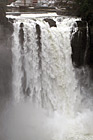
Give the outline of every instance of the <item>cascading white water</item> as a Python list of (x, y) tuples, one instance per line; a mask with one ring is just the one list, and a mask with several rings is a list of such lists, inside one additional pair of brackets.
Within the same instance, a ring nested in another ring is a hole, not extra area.
[[(13, 45), (12, 49), (13, 63), (13, 92), (14, 98), (20, 103), (17, 106), (19, 109), (14, 109), (15, 111), (12, 110), (11, 112), (17, 112), (16, 120), (15, 122), (19, 124), (15, 129), (16, 133), (11, 135), (10, 139), (17, 140), (40, 140), (93, 140), (93, 128), (92, 124), (93, 124), (92, 120), (93, 114), (91, 110), (90, 106), (92, 106), (92, 100), (88, 99), (91, 103), (87, 102), (84, 100), (86, 94), (80, 94), (89, 91), (84, 89), (87, 84), (84, 85), (79, 83), (78, 82), (78, 78), (74, 75), (78, 74), (79, 78), (82, 74), (84, 75), (84, 70), (78, 70), (77, 68), (76, 73), (72, 65), (71, 54), (72, 53), (70, 44), (71, 38), (71, 32), (73, 27), (75, 32), (77, 31), (77, 27), (72, 26), (77, 23), (75, 21), (80, 19), (71, 18), (67, 17), (57, 17), (52, 19), (56, 21), (57, 27), (50, 27), (48, 23), (43, 20), (43, 18), (27, 18), (21, 17), (16, 19), (14, 23)], [(20, 23), (23, 23), (24, 27), (23, 26), (24, 36), (24, 43), (20, 45), (19, 31), (20, 33)], [(40, 27), (41, 32), (40, 45), (38, 45), (38, 35), (36, 29), (37, 23)], [(25, 103), (23, 102), (20, 106), (21, 98), (27, 101)], [(82, 84), (83, 79), (85, 80), (85, 76), (79, 80)], [(39, 108), (43, 108), (47, 113), (43, 113), (43, 111)], [(16, 131), (19, 125), (19, 132)], [(9, 131), (11, 131), (13, 126), (11, 126)], [(14, 124), (14, 118), (11, 122)], [(25, 97), (29, 97), (26, 100)], [(92, 91), (92, 87), (90, 91)]]
[[(76, 95), (77, 94), (74, 95), (75, 90), (76, 86), (76, 82), (74, 74), (74, 70), (72, 64), (71, 57), (70, 36), (70, 32), (72, 28), (75, 21), (75, 19), (64, 18), (55, 18), (57, 26), (58, 27), (54, 27), (50, 28), (48, 23), (46, 23), (43, 19), (39, 19), (36, 21), (29, 19), (24, 20), (23, 24), (24, 24), (24, 42), (23, 49), (22, 49), (20, 43), (16, 44), (15, 40), (20, 37), (18, 32), (20, 24), (22, 21), (20, 20), (16, 21), (14, 25), (15, 30), (14, 35), (14, 44), (12, 51), (14, 55), (15, 62), (13, 62), (14, 68), (13, 67), (14, 81), (13, 79), (14, 83), (15, 86), (17, 82), (18, 84), (16, 88), (16, 85), (12, 91), (16, 91), (15, 96), (19, 94), (19, 99), (22, 95), (21, 91), (22, 91), (23, 86), (22, 88), (22, 80), (24, 77), (24, 75), (22, 76), (23, 71), (25, 71), (25, 86), (25, 95), (27, 90), (29, 90), (29, 94), (31, 98), (31, 100), (33, 100), (42, 106), (46, 108), (61, 109), (65, 111), (66, 109), (63, 107), (67, 107), (67, 103), (69, 108), (73, 107), (73, 105), (75, 101)], [(37, 43), (36, 23), (40, 26), (41, 32), (41, 52), (40, 52), (39, 51), (39, 47)], [(41, 67), (39, 67), (39, 59), (41, 59)], [(63, 21), (58, 22), (59, 19)], [(21, 76), (17, 76), (18, 73)], [(72, 98), (73, 95), (74, 101)], [(38, 54), (40, 53), (40, 56)]]

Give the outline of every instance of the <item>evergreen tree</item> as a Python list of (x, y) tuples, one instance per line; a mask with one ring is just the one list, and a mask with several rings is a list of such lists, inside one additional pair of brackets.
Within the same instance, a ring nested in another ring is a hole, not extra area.
[(78, 12), (79, 16), (80, 16), (84, 19), (88, 21), (89, 23), (93, 25), (93, 0), (76, 0), (77, 3), (79, 8), (78, 7)]

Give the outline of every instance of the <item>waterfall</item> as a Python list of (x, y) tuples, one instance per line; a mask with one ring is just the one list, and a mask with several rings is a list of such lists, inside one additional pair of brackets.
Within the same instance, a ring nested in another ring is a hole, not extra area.
[[(44, 19), (40, 18), (42, 19), (37, 19), (37, 21), (31, 20), (33, 19), (24, 20), (23, 25), (24, 39), (24, 43), (21, 44), (19, 35), (20, 33), (20, 25), (22, 21), (17, 20), (14, 24), (14, 33), (13, 35), (14, 39), (12, 51), (13, 53), (13, 85), (14, 96), (17, 96), (17, 98), (20, 98), (25, 95), (25, 96), (29, 95), (31, 100), (38, 105), (39, 105), (45, 108), (50, 108), (54, 110), (61, 109), (65, 111), (67, 107), (73, 108), (73, 104), (75, 103), (76, 94), (74, 95), (77, 86), (74, 74), (74, 69), (72, 65), (71, 56), (70, 37), (70, 33), (72, 28), (75, 21), (75, 19), (63, 18), (55, 18), (54, 20), (56, 21), (57, 27), (52, 27), (50, 28), (48, 23), (44, 21)], [(38, 28), (40, 28), (39, 34), (38, 36)], [(75, 99), (72, 99), (72, 95), (73, 97)], [(69, 104), (67, 105), (64, 104)]]
[[(20, 16), (14, 20), (14, 30), (12, 42), (12, 72), (13, 76), (12, 81), (12, 91), (13, 97), (15, 104), (10, 109), (8, 115), (8, 119), (6, 127), (7, 131), (3, 130), (2, 134), (6, 132), (5, 139), (10, 140), (10, 139), (17, 140), (64, 140), (93, 140), (93, 114), (92, 103), (93, 99), (92, 95), (93, 87), (90, 69), (88, 67), (79, 69), (73, 67), (71, 56), (72, 54), (71, 44), (71, 40), (74, 34), (78, 29), (76, 21), (81, 20), (76, 18), (61, 16), (53, 17), (48, 15), (48, 17), (36, 17), (36, 18), (28, 16)], [(56, 26), (49, 26), (52, 23), (46, 22), (45, 18), (51, 19)], [(5, 118), (4, 125), (6, 122), (6, 114)]]

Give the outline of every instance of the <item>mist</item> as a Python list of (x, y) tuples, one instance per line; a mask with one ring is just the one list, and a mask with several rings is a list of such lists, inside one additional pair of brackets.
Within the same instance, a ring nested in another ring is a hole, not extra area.
[(0, 140), (32, 140), (50, 140), (49, 127), (47, 125), (48, 118), (47, 117), (45, 114), (46, 114), (44, 111), (38, 108), (38, 109), (29, 102), (20, 102), (20, 103), (9, 105), (8, 103), (8, 105), (4, 111), (0, 115)]

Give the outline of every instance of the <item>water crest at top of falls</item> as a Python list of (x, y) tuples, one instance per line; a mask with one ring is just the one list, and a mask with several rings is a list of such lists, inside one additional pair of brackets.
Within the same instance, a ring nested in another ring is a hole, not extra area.
[[(93, 123), (92, 118), (93, 120), (92, 103), (93, 99), (91, 94), (93, 90), (91, 82), (89, 84), (90, 78), (88, 69), (74, 69), (71, 58), (72, 51), (71, 48), (71, 39), (75, 33), (78, 29), (76, 22), (78, 19), (70, 17), (55, 17), (51, 17), (54, 15), (46, 15), (46, 17), (38, 15), (37, 14), (35, 18), (29, 14), (28, 16), (22, 15), (18, 17), (14, 20), (14, 30), (12, 44), (12, 70), (13, 74), (12, 85), (13, 96), (15, 102), (20, 102), (16, 106), (11, 112), (9, 118), (9, 122), (11, 122), (10, 129), (7, 133), (9, 138), (15, 140), (27, 140), (74, 140), (93, 140)], [(56, 27), (50, 27), (49, 23), (44, 20), (46, 18), (52, 19), (56, 23)], [(42, 115), (41, 107), (48, 112), (53, 112), (49, 114), (46, 113)], [(22, 104), (20, 103), (22, 100), (26, 100), (26, 103), (22, 102)], [(87, 92), (90, 92), (89, 96), (87, 96)], [(39, 108), (34, 109), (34, 105)], [(15, 129), (15, 131), (12, 131), (13, 126)]]

